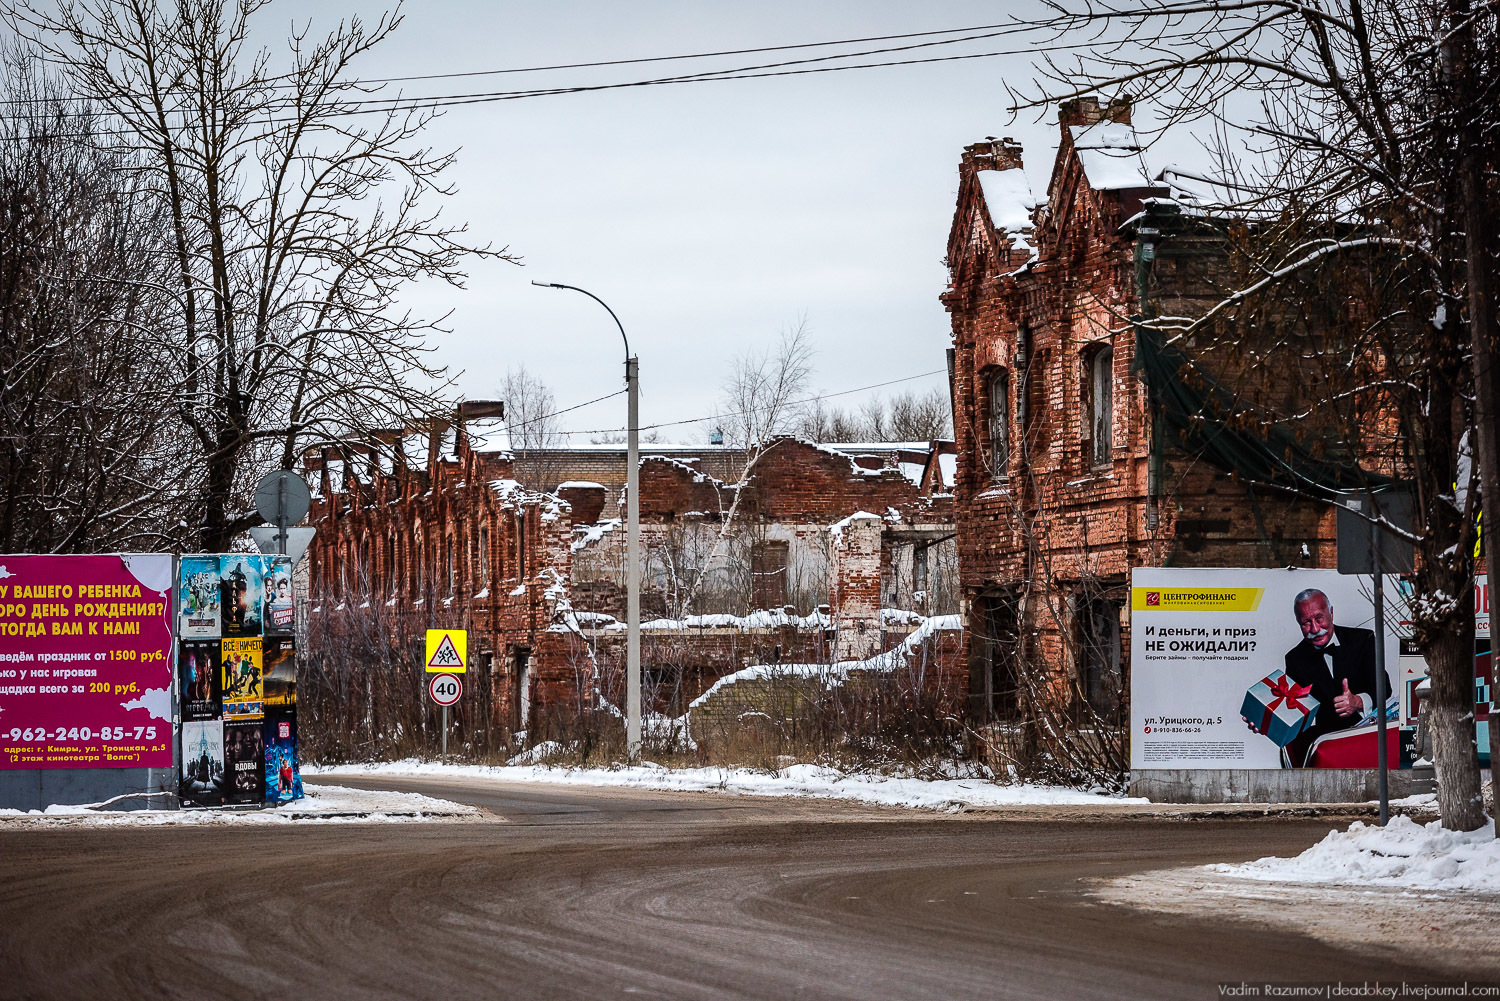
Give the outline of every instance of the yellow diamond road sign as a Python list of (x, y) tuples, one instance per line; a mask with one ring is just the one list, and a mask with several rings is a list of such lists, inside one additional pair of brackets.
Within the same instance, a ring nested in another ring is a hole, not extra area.
[(430, 673), (466, 673), (467, 634), (465, 630), (426, 630), (426, 671)]

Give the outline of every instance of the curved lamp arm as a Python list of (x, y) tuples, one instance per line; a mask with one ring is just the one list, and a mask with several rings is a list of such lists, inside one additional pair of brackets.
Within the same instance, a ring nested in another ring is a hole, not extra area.
[(594, 300), (606, 310), (619, 328), (625, 348), (627, 366), (631, 355), (628, 340), (622, 324), (614, 312), (602, 299), (590, 292), (581, 288), (564, 284), (544, 282), (532, 280), (531, 284), (541, 287), (570, 290), (579, 292)]

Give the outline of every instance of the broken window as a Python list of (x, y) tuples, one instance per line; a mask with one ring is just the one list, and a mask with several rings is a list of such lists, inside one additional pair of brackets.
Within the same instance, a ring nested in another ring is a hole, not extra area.
[(490, 578), (489, 565), (489, 530), (487, 525), (481, 525), (478, 532), (478, 557), (477, 564), (479, 576), (478, 585), (482, 588), (487, 587)]
[(1107, 465), (1113, 460), (1113, 352), (1111, 348), (1105, 347), (1096, 352), (1092, 359), (1090, 384), (1092, 459), (1093, 465)]
[(976, 599), (974, 621), (977, 627), (970, 661), (970, 703), (976, 718), (982, 721), (1015, 721), (1021, 717), (1019, 603), (1013, 595), (1005, 593), (980, 594)]
[(989, 425), (991, 449), (991, 465), (993, 477), (998, 480), (1007, 478), (1009, 465), (1009, 373), (1002, 370), (992, 376), (989, 384), (990, 404)]
[(1079, 599), (1078, 607), (1078, 656), (1082, 694), (1095, 713), (1105, 720), (1114, 721), (1121, 708), (1123, 689), (1120, 620), (1121, 603), (1113, 600), (1095, 597)]
[(752, 607), (759, 609), (776, 609), (786, 605), (789, 546), (786, 541), (762, 541), (754, 544), (751, 551), (751, 592)]

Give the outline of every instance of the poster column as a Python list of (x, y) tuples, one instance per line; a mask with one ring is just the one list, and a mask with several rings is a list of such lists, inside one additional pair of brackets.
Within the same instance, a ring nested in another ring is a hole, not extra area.
[(169, 596), (173, 559), (169, 555), (0, 556), (0, 769), (172, 768), (172, 627)]

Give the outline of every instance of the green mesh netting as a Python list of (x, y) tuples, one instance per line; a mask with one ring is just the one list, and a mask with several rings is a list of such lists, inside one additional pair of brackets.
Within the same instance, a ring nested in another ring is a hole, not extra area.
[(1281, 424), (1251, 430), (1237, 425), (1244, 411), (1227, 392), (1182, 349), (1167, 344), (1163, 331), (1136, 324), (1135, 367), (1145, 380), (1152, 405), (1162, 424), (1159, 448), (1174, 447), (1251, 482), (1278, 485), (1331, 501), (1338, 493), (1391, 483), (1390, 478), (1362, 470), (1355, 463), (1318, 454), (1307, 443)]

